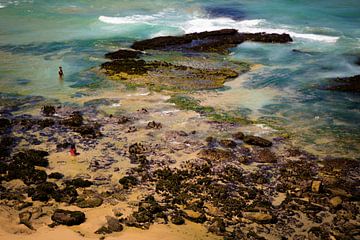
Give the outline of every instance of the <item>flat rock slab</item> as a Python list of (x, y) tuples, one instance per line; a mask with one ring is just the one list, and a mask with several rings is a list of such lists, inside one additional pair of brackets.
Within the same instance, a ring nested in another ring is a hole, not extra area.
[(79, 211), (70, 211), (61, 209), (57, 209), (52, 216), (51, 219), (55, 222), (59, 224), (70, 226), (76, 225), (80, 225), (81, 223), (85, 222), (85, 215), (83, 212)]

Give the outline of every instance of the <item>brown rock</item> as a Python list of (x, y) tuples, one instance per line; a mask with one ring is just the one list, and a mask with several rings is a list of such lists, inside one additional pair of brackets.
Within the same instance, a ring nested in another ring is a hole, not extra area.
[(318, 193), (320, 191), (322, 184), (322, 182), (317, 180), (314, 180), (312, 183), (312, 184), (311, 188), (313, 192)]
[(332, 198), (329, 200), (329, 204), (330, 203), (332, 207), (336, 208), (342, 204), (342, 200), (341, 197), (337, 196)]
[(245, 136), (243, 140), (244, 142), (250, 145), (254, 145), (262, 147), (270, 147), (272, 146), (272, 142), (263, 138), (255, 136), (249, 135), (247, 136)]
[(213, 161), (225, 161), (231, 159), (235, 157), (234, 154), (227, 150), (217, 149), (219, 148), (216, 148), (212, 149), (202, 149), (198, 154), (199, 157), (205, 159), (207, 159)]
[(244, 217), (250, 220), (261, 223), (269, 223), (273, 221), (273, 219), (272, 215), (266, 213), (256, 212), (245, 212), (244, 215)]

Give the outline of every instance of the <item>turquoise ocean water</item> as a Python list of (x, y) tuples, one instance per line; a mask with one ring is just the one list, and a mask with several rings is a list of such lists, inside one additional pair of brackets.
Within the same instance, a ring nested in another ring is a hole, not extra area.
[[(110, 84), (94, 74), (90, 69), (102, 63), (104, 53), (116, 49), (120, 46), (126, 47), (136, 40), (165, 35), (173, 35), (208, 30), (227, 28), (235, 28), (242, 32), (260, 32), (289, 33), (295, 41), (288, 45), (245, 43), (233, 49), (230, 58), (262, 64), (262, 68), (249, 74), (248, 78), (241, 87), (253, 90), (268, 88), (274, 89), (280, 93), (270, 101), (254, 108), (251, 102), (257, 99), (235, 102), (237, 106), (256, 118), (290, 129), (299, 143), (305, 146), (312, 146), (324, 154), (357, 157), (360, 151), (360, 126), (359, 95), (318, 90), (317, 85), (326, 82), (328, 78), (360, 74), (360, 66), (355, 63), (360, 56), (360, 0), (342, 0), (296, 1), (284, 0), (190, 1), (159, 0), (153, 1), (122, 1), (106, 0), (100, 1), (78, 0), (73, 1), (17, 0), (0, 0), (0, 93), (5, 94), (12, 93), (50, 97), (62, 100), (75, 95), (81, 87), (90, 86), (102, 88)], [(65, 70), (65, 77), (62, 83), (57, 78), (57, 68), (60, 64)]]

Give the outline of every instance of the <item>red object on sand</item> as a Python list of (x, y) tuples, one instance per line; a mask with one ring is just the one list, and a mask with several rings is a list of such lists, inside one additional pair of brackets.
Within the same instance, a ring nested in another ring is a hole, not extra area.
[(76, 156), (76, 149), (75, 148), (71, 148), (70, 151), (70, 155), (72, 156)]

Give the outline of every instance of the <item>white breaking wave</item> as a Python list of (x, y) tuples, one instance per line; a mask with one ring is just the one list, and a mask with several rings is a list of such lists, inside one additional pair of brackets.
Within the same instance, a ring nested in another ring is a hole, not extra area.
[(7, 7), (5, 6), (0, 4), (0, 9), (3, 8)]
[(134, 16), (120, 17), (113, 17), (101, 16), (100, 15), (99, 20), (105, 23), (114, 24), (134, 24), (138, 23), (145, 24), (151, 24), (150, 21), (152, 21), (156, 18), (152, 16), (140, 15), (132, 15)]
[(186, 33), (190, 33), (202, 31), (209, 31), (218, 30), (224, 28), (236, 28), (239, 32), (254, 33), (261, 32), (283, 34), (281, 33), (286, 33), (293, 37), (325, 42), (331, 43), (335, 43), (339, 38), (339, 37), (323, 35), (316, 34), (298, 33), (291, 30), (287, 28), (271, 28), (269, 23), (263, 19), (259, 19), (238, 21), (228, 18), (217, 18), (213, 19), (203, 18), (199, 18), (188, 21), (181, 27)]
[[(290, 26), (275, 26), (264, 19), (255, 19), (238, 21), (227, 17), (211, 18), (199, 16), (198, 14), (190, 16), (186, 14), (182, 16), (172, 10), (166, 10), (153, 15), (135, 15), (123, 17), (114, 17), (100, 16), (99, 20), (105, 23), (112, 24), (147, 24), (180, 28), (185, 33), (189, 33), (218, 30), (226, 28), (232, 28), (236, 29), (240, 32), (253, 33), (261, 32), (272, 33), (276, 33), (280, 34), (285, 33), (289, 34), (293, 38), (305, 39), (313, 41), (319, 41), (329, 43), (335, 43), (340, 37), (309, 33), (302, 33)], [(162, 30), (157, 33), (149, 37), (168, 35), (166, 31)]]

